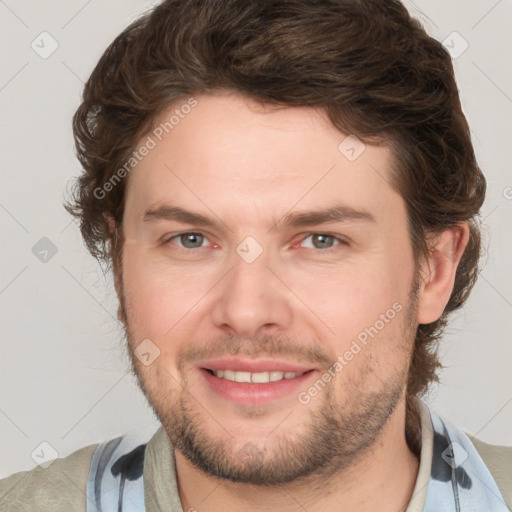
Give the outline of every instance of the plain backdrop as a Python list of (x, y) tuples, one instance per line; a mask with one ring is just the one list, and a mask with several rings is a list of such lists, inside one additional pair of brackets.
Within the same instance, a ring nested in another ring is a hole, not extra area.
[[(23, 0), (1, 0), (0, 5), (1, 62), (0, 73), (0, 123), (1, 165), (0, 212), (2, 247), (0, 273), (1, 340), (0, 395), (0, 477), (36, 466), (30, 454), (45, 441), (63, 457), (79, 448), (137, 428), (158, 425), (132, 377), (116, 315), (117, 304), (110, 277), (102, 275), (99, 265), (85, 250), (77, 227), (62, 206), (64, 192), (81, 170), (74, 154), (70, 119), (78, 105), (83, 84), (106, 47), (119, 32), (152, 4), (139, 0), (50, 0), (43, 2)], [(512, 197), (511, 151), (512, 75), (510, 64), (512, 5), (511, 0), (418, 0), (406, 3), (433, 36), (451, 47), (463, 105), (469, 120), (478, 160), (488, 179), (488, 193), (482, 216), (485, 240), (489, 247), (484, 268), (467, 306), (453, 320), (442, 343), (441, 352), (446, 369), (441, 373), (441, 382), (425, 400), (448, 419), (486, 442), (512, 445), (512, 300), (511, 245)]]

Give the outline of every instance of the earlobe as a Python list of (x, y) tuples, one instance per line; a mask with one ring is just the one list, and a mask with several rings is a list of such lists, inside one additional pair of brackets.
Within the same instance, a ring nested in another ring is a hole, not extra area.
[(116, 222), (113, 216), (109, 213), (104, 212), (103, 215), (104, 218), (109, 230), (109, 232), (112, 236), (115, 231), (116, 226)]
[[(121, 323), (126, 324), (126, 313), (123, 306), (122, 296), (121, 275), (121, 269), (118, 262), (113, 261), (113, 269), (114, 285), (118, 299), (119, 303), (117, 314), (117, 318)], [(107, 224), (110, 235), (114, 236), (116, 229), (117, 225), (115, 220), (113, 216), (109, 213), (104, 213), (103, 216)]]
[(469, 229), (467, 221), (448, 228), (435, 237), (432, 243), (432, 248), (429, 255), (424, 260), (420, 272), (419, 300), (417, 318), (418, 324), (426, 324), (434, 322), (442, 315), (453, 289), (457, 268), (469, 240)]

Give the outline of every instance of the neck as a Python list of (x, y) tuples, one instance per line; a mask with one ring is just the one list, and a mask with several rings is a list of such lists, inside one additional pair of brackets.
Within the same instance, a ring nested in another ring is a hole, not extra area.
[(419, 460), (409, 447), (405, 435), (406, 415), (406, 405), (404, 399), (390, 417), (379, 437), (352, 465), (331, 475), (328, 479), (315, 475), (287, 484), (270, 487), (264, 487), (238, 483), (218, 479), (204, 473), (191, 464), (179, 451), (175, 451), (177, 476), (179, 493), (184, 510), (208, 510), (212, 512), (223, 511), (227, 509), (256, 512), (272, 510), (291, 512), (307, 510), (311, 512), (349, 511), (356, 510), (364, 511), (393, 512), (405, 511), (413, 491), (419, 467)]

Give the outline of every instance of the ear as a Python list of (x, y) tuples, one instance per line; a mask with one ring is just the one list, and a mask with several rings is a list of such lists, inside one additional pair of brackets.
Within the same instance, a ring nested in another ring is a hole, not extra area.
[(110, 213), (104, 212), (103, 217), (108, 227), (110, 235), (113, 235), (114, 232), (116, 227), (116, 222), (114, 218)]
[(419, 302), (417, 316), (418, 324), (426, 324), (434, 322), (440, 318), (452, 293), (457, 268), (469, 240), (469, 228), (467, 222), (462, 222), (441, 232), (432, 242), (430, 254), (423, 261), (420, 270)]
[[(114, 284), (119, 303), (117, 314), (118, 320), (124, 324), (126, 324), (126, 313), (123, 307), (122, 293), (122, 282), (121, 284), (122, 277), (121, 275), (122, 269), (117, 267), (116, 262), (113, 262), (113, 268), (112, 266), (114, 280)], [(109, 213), (104, 213), (103, 216), (107, 224), (110, 235), (113, 236), (116, 229), (116, 222), (113, 216)]]

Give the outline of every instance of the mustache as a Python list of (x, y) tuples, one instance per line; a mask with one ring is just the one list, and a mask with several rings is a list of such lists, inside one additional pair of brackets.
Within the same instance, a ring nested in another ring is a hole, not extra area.
[(192, 343), (185, 346), (177, 353), (177, 360), (179, 369), (202, 360), (231, 356), (243, 356), (254, 359), (263, 357), (274, 358), (284, 358), (303, 363), (316, 363), (328, 369), (336, 358), (336, 354), (331, 354), (320, 344), (316, 342), (304, 342), (290, 337), (270, 335), (266, 334), (255, 338), (248, 338), (231, 335), (227, 335), (209, 342)]

